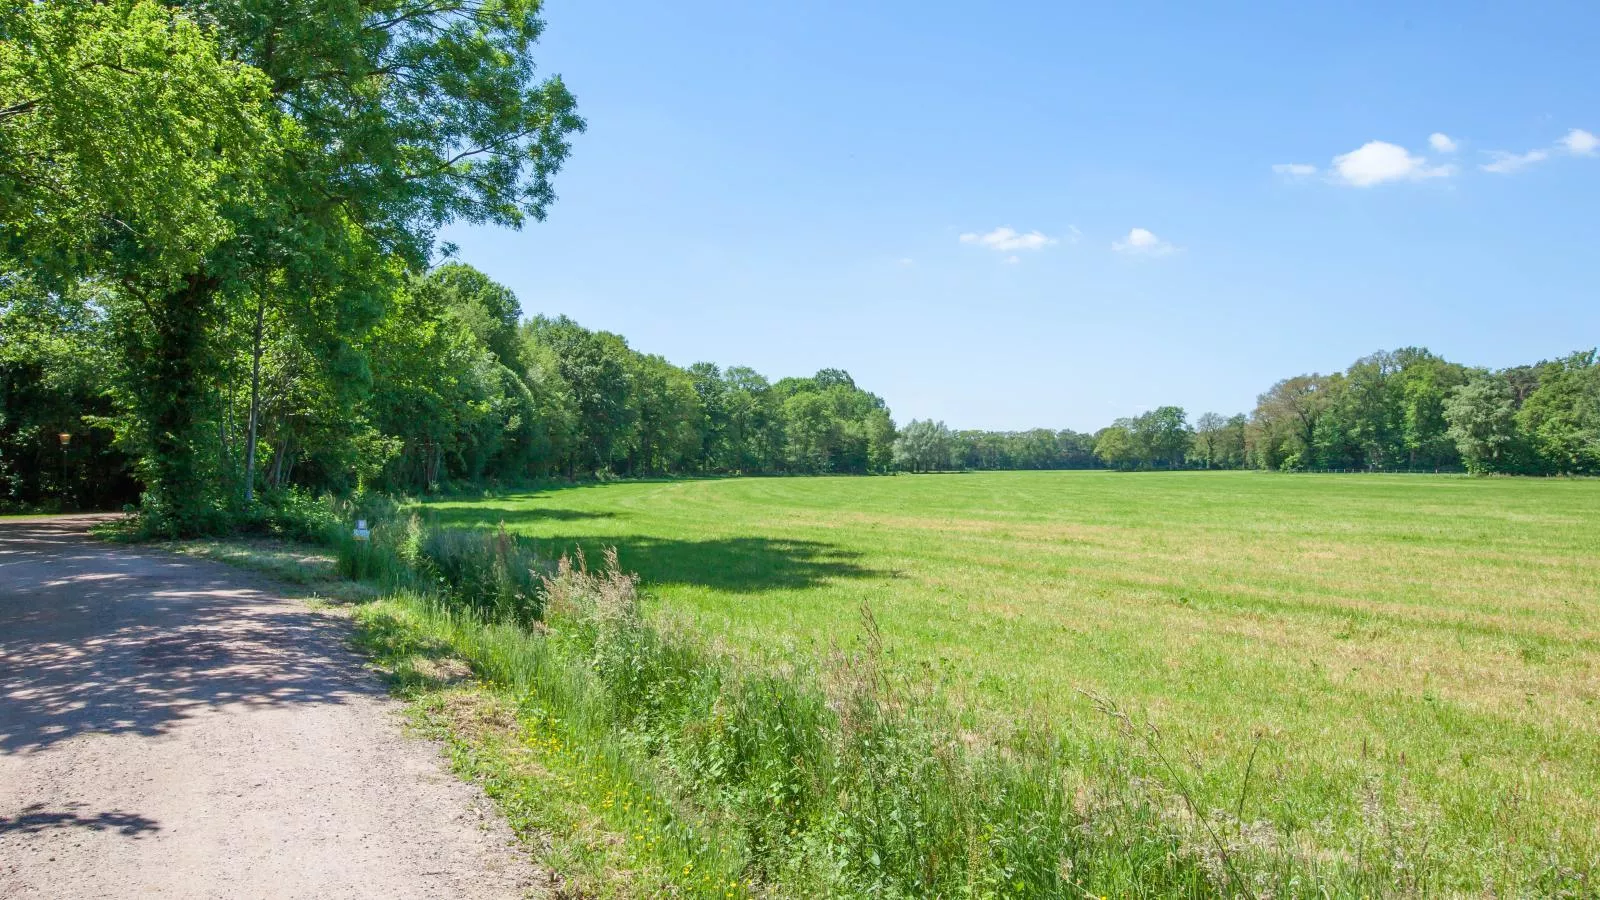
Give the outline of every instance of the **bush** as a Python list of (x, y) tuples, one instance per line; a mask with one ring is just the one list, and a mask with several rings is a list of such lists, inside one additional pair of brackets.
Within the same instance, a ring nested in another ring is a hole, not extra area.
[(233, 530), (247, 534), (255, 534), (309, 543), (326, 544), (341, 526), (339, 504), (330, 498), (317, 496), (299, 488), (259, 493), (257, 505), (238, 511), (233, 520)]
[(429, 531), (419, 539), (416, 561), (424, 577), (431, 576), (446, 596), (488, 620), (530, 625), (542, 618), (543, 604), (540, 588), (540, 579), (544, 569), (533, 552), (520, 543), (502, 527), (492, 533), (474, 530), (440, 529)]

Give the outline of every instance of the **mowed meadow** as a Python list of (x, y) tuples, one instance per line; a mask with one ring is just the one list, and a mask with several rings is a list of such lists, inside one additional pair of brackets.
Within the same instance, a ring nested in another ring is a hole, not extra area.
[[(727, 647), (758, 660), (817, 659), (859, 641), (868, 607), (897, 673), (958, 703), (976, 740), (988, 731), (1044, 722), (1082, 747), (1085, 777), (1110, 777), (1119, 748), (1136, 743), (1207, 810), (1222, 810), (1312, 854), (1409, 856), (1454, 871), (1457, 885), (1532, 884), (1561, 871), (1592, 871), (1600, 846), (1600, 481), (1377, 475), (1289, 475), (1240, 472), (1000, 472), (924, 476), (676, 480), (558, 487), (476, 501), (428, 503), (424, 515), (443, 525), (498, 527), (532, 538), (546, 554), (617, 547), (622, 567), (638, 573), (652, 610), (683, 615)], [(1130, 716), (1135, 728), (1105, 711), (1109, 703)]]

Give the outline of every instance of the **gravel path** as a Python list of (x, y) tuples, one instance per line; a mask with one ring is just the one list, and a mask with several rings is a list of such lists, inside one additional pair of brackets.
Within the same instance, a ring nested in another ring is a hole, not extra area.
[(272, 583), (219, 564), (92, 542), (87, 537), (89, 517), (0, 521), (0, 897), (327, 898), (494, 898), (527, 896), (536, 876), (479, 789), (450, 775), (436, 745), (404, 735), (396, 704), (344, 643), (346, 624), (287, 599)]

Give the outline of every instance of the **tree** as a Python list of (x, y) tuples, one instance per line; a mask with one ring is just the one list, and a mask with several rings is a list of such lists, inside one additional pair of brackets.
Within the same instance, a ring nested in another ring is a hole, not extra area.
[(1184, 409), (1174, 406), (1163, 406), (1135, 418), (1132, 429), (1134, 442), (1140, 449), (1141, 463), (1147, 466), (1181, 467), (1191, 447), (1193, 436), (1188, 426)]
[(1561, 473), (1582, 474), (1600, 474), (1600, 360), (1594, 350), (1576, 353), (1538, 366), (1539, 384), (1523, 403), (1517, 414), (1517, 422), (1547, 470)]
[(631, 404), (637, 411), (635, 441), (628, 456), (627, 468), (630, 473), (662, 473), (694, 469), (703, 444), (705, 413), (691, 375), (669, 363), (660, 356), (632, 354), (629, 358), (632, 393)]
[(267, 185), (300, 134), (269, 102), (270, 80), (264, 73), (227, 55), (225, 41), (185, 12), (150, 0), (8, 4), (0, 15), (0, 84), (0, 267), (46, 274), (62, 289), (83, 278), (116, 288), (106, 296), (108, 331), (121, 336), (119, 444), (135, 452), (151, 518), (195, 527), (218, 496), (219, 474), (210, 443), (220, 399), (199, 389), (219, 364), (209, 333), (218, 318), (211, 304), (182, 302), (196, 292), (219, 293), (240, 259), (207, 267), (205, 261), (237, 238), (241, 214), (271, 205)]
[(1298, 376), (1280, 381), (1259, 397), (1253, 418), (1254, 432), (1253, 449), (1257, 465), (1264, 468), (1303, 468), (1313, 465), (1317, 423), (1327, 408), (1328, 388), (1332, 379), (1314, 374)]
[(520, 351), (517, 329), (521, 315), (520, 303), (512, 291), (488, 278), (484, 273), (468, 265), (452, 262), (433, 269), (412, 289), (437, 293), (439, 305), (446, 309), (473, 333), (480, 343), (492, 352), (503, 365), (514, 368), (518, 363)]
[(1511, 452), (1518, 439), (1516, 425), (1514, 396), (1510, 384), (1502, 377), (1480, 372), (1464, 385), (1456, 389), (1444, 405), (1444, 417), (1449, 422), (1448, 433), (1454, 442), (1468, 473), (1481, 474), (1511, 470)]
[(1137, 468), (1142, 462), (1143, 456), (1134, 440), (1131, 419), (1119, 419), (1116, 423), (1098, 432), (1095, 439), (1095, 454), (1109, 467), (1124, 470)]
[(588, 331), (564, 316), (551, 320), (539, 315), (524, 325), (524, 340), (548, 348), (560, 377), (570, 389), (575, 408), (574, 451), (567, 461), (568, 475), (580, 470), (591, 472), (605, 468), (623, 460), (631, 445), (638, 411), (629, 404), (633, 394), (626, 341), (616, 335)]
[(894, 424), (881, 397), (859, 389), (846, 371), (825, 368), (811, 378), (785, 378), (773, 387), (773, 391), (781, 403), (788, 470), (802, 472), (862, 473), (886, 470), (893, 462)]
[(781, 468), (785, 453), (785, 430), (780, 399), (764, 376), (749, 367), (729, 367), (723, 374), (728, 464), (724, 471), (777, 471)]
[(1228, 422), (1222, 415), (1212, 412), (1207, 412), (1198, 417), (1195, 424), (1192, 455), (1195, 462), (1205, 469), (1219, 468), (1223, 466), (1223, 452), (1222, 445)]
[(914, 472), (936, 471), (949, 468), (951, 453), (951, 433), (944, 423), (930, 420), (913, 420), (901, 429), (894, 443), (893, 456), (896, 465)]
[(269, 81), (260, 70), (226, 59), (214, 34), (180, 11), (153, 0), (57, 0), (47, 3), (7, 3), (0, 15), (0, 173), (0, 246), (5, 262), (69, 280), (83, 276), (109, 276), (153, 288), (183, 276), (232, 232), (228, 209), (249, 196), (287, 136), (268, 102)]

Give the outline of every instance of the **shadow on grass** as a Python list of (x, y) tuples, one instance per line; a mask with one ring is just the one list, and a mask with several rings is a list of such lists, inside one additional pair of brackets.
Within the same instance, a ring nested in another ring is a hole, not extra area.
[(660, 584), (698, 585), (729, 592), (744, 593), (807, 588), (829, 580), (880, 577), (892, 574), (860, 565), (861, 553), (821, 542), (747, 537), (698, 540), (681, 540), (641, 535), (598, 536), (545, 538), (535, 542), (542, 554), (554, 557), (581, 548), (592, 562), (598, 562), (605, 548), (615, 546), (622, 570), (637, 573), (645, 585)]
[[(606, 547), (616, 547), (623, 570), (638, 574), (645, 585), (660, 584), (698, 585), (729, 592), (750, 593), (775, 590), (802, 589), (833, 579), (884, 577), (894, 573), (862, 566), (861, 553), (826, 542), (756, 537), (717, 538), (700, 540), (673, 539), (649, 535), (629, 535), (524, 537), (543, 557), (554, 558), (582, 549), (591, 562), (598, 563)], [(557, 521), (619, 518), (611, 511), (592, 512), (534, 507), (511, 509), (475, 505), (458, 507), (423, 507), (425, 521), (441, 527), (492, 529), (503, 524), (511, 530)]]
[(493, 527), (502, 521), (509, 525), (615, 518), (617, 513), (607, 511), (585, 511), (542, 507), (507, 509), (479, 504), (468, 506), (436, 506), (429, 504), (420, 507), (418, 511), (423, 520), (431, 524), (447, 527)]

